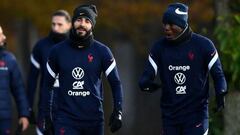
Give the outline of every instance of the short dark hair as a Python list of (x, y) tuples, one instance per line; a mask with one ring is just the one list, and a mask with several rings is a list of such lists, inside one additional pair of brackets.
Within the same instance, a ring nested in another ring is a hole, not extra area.
[(61, 10), (63, 9), (59, 10), (58, 10), (52, 14), (52, 17), (57, 16), (61, 16), (65, 17), (65, 19), (69, 22), (71, 22), (71, 17), (69, 13), (65, 10)]

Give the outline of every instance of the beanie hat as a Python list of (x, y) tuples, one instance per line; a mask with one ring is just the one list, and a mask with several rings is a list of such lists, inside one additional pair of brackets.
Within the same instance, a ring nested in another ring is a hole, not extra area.
[(165, 24), (174, 24), (182, 28), (185, 28), (188, 24), (188, 6), (184, 4), (180, 3), (172, 3), (174, 4), (170, 4), (167, 9), (163, 15), (162, 22)]
[(96, 23), (97, 11), (96, 6), (94, 5), (81, 5), (76, 8), (75, 9), (73, 13), (72, 23), (74, 23), (77, 19), (82, 17), (87, 19), (90, 20), (91, 23), (93, 27), (94, 27)]

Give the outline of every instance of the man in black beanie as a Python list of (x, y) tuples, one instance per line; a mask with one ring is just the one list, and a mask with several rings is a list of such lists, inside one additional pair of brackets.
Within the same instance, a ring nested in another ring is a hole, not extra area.
[[(72, 24), (74, 27), (71, 29), (70, 34), (70, 38), (72, 42), (72, 45), (79, 48), (89, 46), (93, 40), (93, 35), (92, 31), (96, 23), (97, 11), (96, 6), (94, 5), (81, 5), (75, 9), (73, 13)], [(86, 26), (80, 25), (81, 21), (86, 21)]]
[(174, 3), (169, 5), (166, 11), (165, 11), (162, 19), (165, 36), (155, 43), (150, 51), (144, 71), (140, 79), (139, 84), (141, 91), (152, 92), (159, 88), (159, 85), (155, 81), (156, 76), (160, 77), (162, 90), (161, 104), (163, 125), (163, 135), (208, 135), (208, 109), (209, 87), (209, 74), (211, 74), (214, 82), (216, 95), (217, 111), (224, 109), (224, 97), (227, 92), (227, 86), (218, 53), (211, 40), (205, 37), (195, 33), (190, 29), (188, 22), (188, 6), (181, 3)]
[(115, 132), (121, 128), (122, 124), (122, 87), (118, 73), (115, 60), (109, 48), (102, 43), (94, 39), (92, 31), (96, 22), (97, 13), (96, 6), (92, 5), (81, 5), (74, 10), (72, 21), (72, 27), (70, 31), (69, 39), (54, 47), (51, 51), (48, 59), (47, 66), (48, 71), (46, 74), (47, 78), (44, 83), (45, 87), (50, 90), (51, 90), (54, 81), (58, 74), (60, 86), (58, 91), (59, 95), (58, 110), (55, 123), (54, 124), (56, 135), (104, 135), (103, 98), (102, 75), (104, 72), (111, 86), (113, 97), (113, 112), (110, 118), (109, 126), (112, 132)]

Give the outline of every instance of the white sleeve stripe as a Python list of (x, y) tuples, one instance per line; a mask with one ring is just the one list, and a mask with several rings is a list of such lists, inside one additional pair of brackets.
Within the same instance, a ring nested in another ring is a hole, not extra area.
[(209, 71), (217, 60), (218, 58), (218, 53), (216, 52), (214, 56), (211, 60), (208, 65), (208, 66)]
[(56, 75), (51, 68), (48, 63), (47, 61), (47, 69), (50, 75), (54, 78), (56, 77)]
[(208, 133), (208, 128), (205, 133), (202, 135), (207, 135)]
[(148, 58), (150, 63), (151, 63), (152, 66), (155, 72), (155, 77), (157, 75), (157, 71), (158, 69), (157, 65), (151, 57), (149, 54), (149, 58)]
[(105, 75), (108, 76), (115, 67), (116, 65), (115, 59), (105, 72)]
[(31, 58), (31, 63), (38, 69), (40, 69), (40, 65), (34, 58), (32, 54), (31, 53), (30, 60)]
[(36, 129), (37, 135), (43, 135), (43, 134), (37, 126)]

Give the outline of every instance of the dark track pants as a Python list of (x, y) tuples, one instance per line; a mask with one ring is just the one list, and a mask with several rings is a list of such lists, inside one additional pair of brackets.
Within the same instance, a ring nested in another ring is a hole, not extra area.
[(101, 125), (90, 127), (91, 126), (85, 127), (79, 127), (67, 124), (59, 123), (55, 123), (54, 128), (55, 126), (55, 135), (104, 135), (104, 128), (103, 124)]
[(191, 123), (191, 124), (187, 122), (183, 124), (180, 124), (172, 126), (163, 126), (163, 128), (162, 135), (208, 135), (208, 128), (209, 126), (208, 119), (204, 119), (204, 120), (194, 123)]

